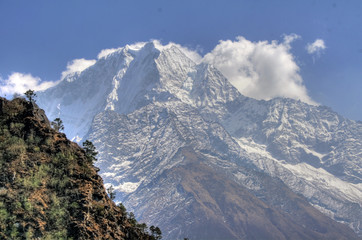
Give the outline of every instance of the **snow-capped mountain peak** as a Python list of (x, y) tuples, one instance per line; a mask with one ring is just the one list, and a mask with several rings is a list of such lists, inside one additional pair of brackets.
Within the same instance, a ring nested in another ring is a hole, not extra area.
[[(68, 75), (58, 85), (39, 94), (39, 104), (47, 111), (51, 118), (60, 117), (66, 125), (65, 131), (72, 140), (76, 135), (78, 139), (83, 138), (90, 126), (91, 121), (98, 112), (105, 110), (113, 110), (119, 113), (129, 113), (153, 101), (166, 101), (172, 98), (177, 98), (186, 103), (194, 105), (213, 105), (221, 101), (225, 102), (236, 98), (239, 94), (222, 75), (219, 71), (207, 64), (202, 63), (198, 65), (194, 62), (175, 44), (169, 44), (163, 47), (157, 40), (146, 43), (141, 43), (120, 48), (102, 57), (93, 65), (83, 71)], [(204, 91), (201, 95), (200, 91)]]
[[(192, 60), (188, 52), (177, 44), (161, 45), (157, 40), (146, 43), (140, 43), (102, 52), (96, 63), (81, 72), (68, 76), (56, 86), (38, 94), (38, 102), (51, 118), (59, 117), (63, 120), (67, 137), (79, 140), (86, 137), (93, 141), (100, 153), (98, 163), (106, 183), (113, 184), (118, 192), (118, 201), (122, 201), (139, 216), (152, 224), (169, 223), (164, 225), (168, 232), (165, 236), (181, 238), (184, 232), (192, 229), (192, 223), (199, 223), (198, 216), (187, 208), (197, 203), (199, 211), (206, 206), (224, 217), (225, 198), (216, 200), (213, 194), (198, 196), (189, 184), (195, 187), (207, 186), (212, 188), (212, 184), (206, 184), (209, 174), (203, 178), (204, 183), (184, 182), (185, 175), (194, 178), (190, 174), (182, 175), (190, 162), (202, 161), (197, 169), (203, 169), (210, 174), (222, 174), (219, 178), (247, 189), (266, 204), (287, 214), (300, 225), (310, 224), (300, 217), (302, 207), (294, 207), (297, 198), (290, 191), (303, 195), (314, 207), (330, 217), (347, 224), (357, 232), (361, 232), (360, 224), (362, 217), (362, 152), (362, 123), (346, 119), (324, 106), (313, 106), (293, 99), (278, 98), (267, 101), (245, 97), (212, 65)], [(225, 231), (235, 238), (240, 232), (229, 229), (235, 227), (233, 211), (227, 210), (230, 215), (225, 217)], [(169, 210), (152, 212), (155, 203)], [(319, 233), (312, 238), (325, 238)], [(184, 223), (179, 223), (181, 217), (185, 216)], [(207, 213), (199, 213), (207, 219)]]

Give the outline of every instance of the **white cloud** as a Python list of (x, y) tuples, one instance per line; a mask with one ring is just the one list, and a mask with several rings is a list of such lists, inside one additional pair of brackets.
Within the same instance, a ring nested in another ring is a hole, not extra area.
[[(37, 91), (42, 91), (54, 86), (60, 82), (60, 81), (42, 81), (39, 77), (35, 77), (30, 74), (21, 73), (15, 72), (9, 75), (7, 79), (0, 78), (0, 93), (3, 97), (5, 95), (10, 96), (16, 93), (21, 94), (30, 89)], [(67, 68), (62, 74), (61, 80), (67, 75), (76, 72), (82, 71), (92, 65), (95, 64), (96, 60), (76, 59), (68, 63)]]
[[(100, 59), (109, 55), (117, 51), (124, 49), (124, 47), (119, 47), (121, 48), (115, 48), (105, 49), (101, 50), (97, 56), (97, 59)], [(134, 50), (138, 50), (143, 47), (146, 43), (147, 42), (137, 42), (135, 43), (130, 45), (126, 45), (127, 48)]]
[(89, 60), (82, 58), (80, 59), (75, 59), (70, 62), (68, 62), (66, 70), (62, 72), (61, 79), (63, 79), (69, 74), (77, 72), (80, 72), (93, 65), (96, 63), (96, 60)]
[[(149, 42), (153, 42), (156, 48), (160, 50), (166, 49), (172, 46), (175, 46), (181, 50), (188, 57), (196, 63), (200, 63), (202, 60), (202, 58), (199, 53), (195, 50), (193, 50), (179, 44), (172, 42), (167, 43), (169, 44), (164, 45), (158, 40), (153, 39)], [(122, 50), (125, 47), (119, 47), (121, 48), (116, 48), (104, 49), (100, 51), (96, 59), (100, 59), (109, 55), (115, 52)], [(135, 43), (130, 45), (126, 45), (127, 48), (134, 50), (138, 50), (142, 48), (148, 42), (137, 42)]]
[(320, 39), (316, 39), (313, 43), (308, 43), (306, 47), (307, 52), (310, 54), (315, 54), (320, 55), (321, 52), (325, 49), (326, 49), (325, 43), (324, 40)]
[(287, 34), (283, 35), (284, 45), (285, 45), (290, 48), (290, 45), (292, 42), (301, 38), (302, 37), (294, 33), (288, 35), (285, 35)]
[(31, 89), (37, 91), (41, 91), (53, 86), (57, 84), (59, 82), (44, 81), (40, 81), (42, 80), (38, 77), (34, 77), (30, 74), (27, 74), (16, 72), (9, 75), (7, 79), (4, 79), (0, 78), (0, 93), (2, 96), (7, 95), (7, 96), (12, 95), (16, 93), (21, 94), (25, 93), (28, 89)]
[(142, 48), (147, 42), (137, 42), (135, 43), (130, 45), (126, 45), (127, 47), (134, 50), (138, 50)]
[(228, 40), (222, 41), (209, 53), (204, 56), (204, 61), (212, 64), (219, 69), (240, 92), (244, 95), (258, 99), (263, 99), (267, 100), (276, 97), (286, 97), (300, 100), (312, 104), (316, 104), (308, 95), (307, 90), (303, 83), (303, 80), (299, 73), (300, 69), (296, 63), (294, 57), (290, 51), (291, 48), (290, 43), (300, 38), (297, 34), (284, 35), (284, 42), (280, 43), (276, 41), (270, 42), (266, 41), (252, 42), (240, 36), (234, 41)]
[(119, 50), (123, 48), (112, 48), (110, 49), (105, 49), (101, 50), (97, 56), (97, 59), (100, 59), (109, 55), (113, 53), (114, 52), (118, 51)]

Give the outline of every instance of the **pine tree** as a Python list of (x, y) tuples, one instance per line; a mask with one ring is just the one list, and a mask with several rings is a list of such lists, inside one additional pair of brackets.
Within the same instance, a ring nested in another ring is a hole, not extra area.
[(35, 99), (34, 99), (36, 96), (35, 92), (33, 92), (35, 91), (30, 89), (28, 90), (24, 93), (24, 94), (28, 100), (30, 102), (35, 103)]
[(112, 185), (108, 188), (107, 187), (107, 192), (111, 200), (114, 200), (116, 195), (116, 192), (114, 192), (114, 189)]
[(59, 118), (55, 118), (51, 123), (51, 126), (57, 131), (63, 131), (64, 129), (63, 121)]
[(157, 240), (162, 239), (162, 233), (159, 227), (156, 227), (152, 225), (149, 229), (150, 229), (151, 233), (151, 234), (154, 238), (155, 239)]
[(94, 162), (97, 160), (95, 156), (99, 153), (97, 152), (95, 147), (91, 141), (87, 140), (84, 142), (83, 143), (83, 148), (85, 151), (86, 156), (89, 161), (93, 163)]

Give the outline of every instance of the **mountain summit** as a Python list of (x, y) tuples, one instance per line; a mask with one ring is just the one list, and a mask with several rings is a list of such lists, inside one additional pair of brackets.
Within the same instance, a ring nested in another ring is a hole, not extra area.
[(117, 192), (117, 200), (121, 201), (139, 217), (148, 223), (160, 225), (167, 239), (175, 239), (187, 236), (196, 238), (219, 239), (226, 236), (231, 239), (255, 239), (267, 237), (271, 239), (349, 239), (348, 231), (327, 217), (348, 225), (357, 233), (361, 233), (360, 224), (362, 217), (362, 182), (361, 167), (362, 123), (346, 119), (324, 106), (312, 106), (296, 100), (278, 98), (267, 101), (254, 99), (242, 96), (217, 69), (210, 64), (193, 62), (182, 48), (172, 44), (161, 46), (156, 41), (136, 46), (127, 46), (102, 57), (93, 65), (81, 72), (67, 76), (58, 85), (39, 94), (38, 102), (52, 118), (59, 117), (64, 121), (66, 135), (74, 139), (91, 139), (99, 151), (98, 166), (106, 183), (114, 185)]
[(178, 99), (193, 106), (213, 106), (231, 101), (241, 96), (238, 92), (222, 75), (219, 71), (207, 64), (196, 64), (174, 45), (160, 46), (154, 42), (150, 42), (141, 47), (134, 48), (127, 46), (101, 58), (93, 65), (81, 72), (68, 75), (55, 87), (39, 93), (38, 104), (45, 108), (49, 115), (53, 117), (58, 116), (64, 121), (67, 127), (64, 132), (71, 138), (83, 138), (89, 129), (91, 122), (96, 114), (105, 110), (112, 110), (122, 114), (128, 114), (150, 103), (157, 101), (163, 102), (172, 99)]

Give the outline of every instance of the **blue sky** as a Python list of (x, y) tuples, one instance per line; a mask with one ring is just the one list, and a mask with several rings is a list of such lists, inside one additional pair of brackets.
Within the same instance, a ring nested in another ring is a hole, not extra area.
[[(96, 59), (99, 52), (103, 49), (119, 47), (141, 41), (157, 39), (165, 44), (171, 41), (197, 51), (202, 56), (211, 52), (216, 46), (220, 46), (220, 40), (229, 40), (236, 45), (242, 41), (255, 47), (259, 41), (266, 41), (270, 45), (274, 39), (280, 47), (285, 41), (285, 35), (298, 35), (284, 50), (298, 67), (297, 71), (302, 80), (308, 95), (314, 101), (330, 107), (346, 117), (362, 121), (362, 0), (327, 1), (307, 0), (301, 1), (279, 0), (219, 1), (207, 0), (136, 0), (128, 1), (114, 0), (96, 1), (88, 0), (58, 1), (0, 0), (0, 85), (4, 85), (13, 73), (29, 74), (40, 81), (54, 81), (59, 80), (68, 63), (74, 59)], [(323, 41), (323, 46), (315, 44), (314, 53), (308, 53), (307, 46), (319, 40)], [(242, 36), (245, 40), (236, 40)]]

